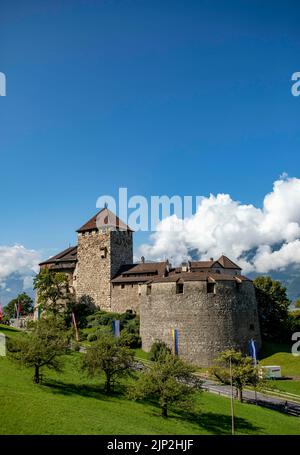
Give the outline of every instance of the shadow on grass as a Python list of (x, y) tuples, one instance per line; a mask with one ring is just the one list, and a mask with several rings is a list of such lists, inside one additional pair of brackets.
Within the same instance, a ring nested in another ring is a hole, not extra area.
[[(225, 414), (209, 412), (202, 412), (201, 409), (192, 412), (174, 409), (169, 414), (167, 420), (171, 422), (174, 420), (188, 422), (199, 427), (199, 429), (203, 429), (212, 434), (219, 435), (231, 434), (232, 426), (231, 416)], [(244, 418), (235, 416), (235, 426), (236, 432), (246, 434), (256, 434), (262, 428), (251, 423), (251, 422)], [(140, 400), (137, 402), (152, 407), (152, 411), (150, 411), (153, 417), (157, 417), (162, 419), (160, 406), (154, 400)]]
[[(218, 413), (206, 412), (191, 412), (177, 411), (176, 413), (177, 415), (171, 418), (181, 419), (197, 425), (200, 427), (213, 434), (231, 434), (231, 424), (232, 426), (231, 416), (226, 415)], [(242, 433), (250, 434), (257, 433), (261, 428), (253, 424), (246, 419), (239, 417), (235, 417), (235, 427), (237, 432)]]
[(291, 354), (291, 345), (288, 343), (282, 343), (267, 341), (263, 341), (263, 344), (261, 350), (259, 354), (260, 359), (262, 360), (267, 357), (269, 357), (275, 354), (280, 353), (287, 353)]
[(75, 384), (47, 378), (42, 382), (41, 386), (49, 388), (53, 394), (54, 393), (64, 395), (74, 395), (104, 400), (109, 400), (114, 397), (123, 397), (126, 389), (122, 384), (117, 384), (109, 395), (105, 393), (103, 384)]

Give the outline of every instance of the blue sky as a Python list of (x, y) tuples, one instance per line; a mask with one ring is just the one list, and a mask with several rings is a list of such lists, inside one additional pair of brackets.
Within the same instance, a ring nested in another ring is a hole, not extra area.
[[(174, 0), (73, 1), (3, 0), (1, 4), (0, 29), (0, 70), (7, 76), (7, 97), (0, 97), (0, 144), (1, 166), (0, 190), (1, 206), (0, 245), (23, 244), (27, 249), (43, 250), (47, 254), (75, 242), (75, 230), (96, 212), (96, 199), (103, 194), (116, 195), (119, 187), (127, 187), (130, 195), (207, 195), (222, 192), (229, 193), (233, 199), (261, 206), (264, 198), (282, 171), (299, 178), (300, 99), (291, 95), (291, 75), (300, 69), (300, 6), (298, 1), (182, 1)], [(137, 243), (145, 240), (145, 234), (137, 234)]]

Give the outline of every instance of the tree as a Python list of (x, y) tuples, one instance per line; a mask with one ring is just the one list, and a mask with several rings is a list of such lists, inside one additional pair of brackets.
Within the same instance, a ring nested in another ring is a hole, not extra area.
[(43, 366), (56, 371), (61, 371), (63, 364), (60, 357), (69, 352), (68, 346), (69, 344), (69, 337), (62, 322), (53, 317), (48, 318), (32, 323), (29, 332), (8, 341), (8, 354), (11, 359), (24, 366), (34, 368), (34, 383), (40, 383), (40, 370)]
[(134, 353), (126, 346), (119, 345), (118, 340), (112, 336), (99, 336), (92, 346), (88, 348), (82, 364), (82, 368), (87, 371), (89, 376), (94, 376), (99, 375), (103, 372), (105, 375), (105, 390), (108, 395), (111, 392), (112, 384), (119, 378), (130, 374), (132, 365), (133, 367)]
[(33, 312), (33, 302), (32, 298), (25, 293), (20, 293), (16, 298), (11, 300), (3, 309), (5, 317), (9, 319), (14, 318), (16, 313), (16, 309), (18, 306), (19, 315), (21, 316), (25, 316)]
[(254, 283), (259, 313), (261, 329), (263, 338), (268, 339), (274, 339), (280, 341), (286, 336), (285, 331), (285, 326), (287, 321), (290, 302), (291, 303), (287, 296), (285, 287), (278, 281), (276, 281), (267, 276), (256, 277)]
[(149, 368), (142, 373), (136, 382), (129, 390), (129, 398), (136, 400), (146, 398), (152, 398), (158, 401), (161, 409), (162, 417), (167, 418), (169, 409), (172, 405), (182, 409), (192, 409), (194, 404), (194, 396), (196, 389), (199, 389), (201, 382), (191, 375), (195, 369), (170, 353), (165, 353), (165, 355), (160, 356)]
[(295, 306), (295, 308), (300, 309), (300, 298), (296, 300), (294, 304)]
[(37, 302), (41, 309), (56, 315), (60, 312), (66, 308), (66, 303), (74, 298), (72, 294), (70, 293), (68, 276), (64, 273), (53, 273), (48, 269), (44, 269), (34, 278), (34, 289), (37, 290)]
[(88, 322), (88, 316), (91, 316), (94, 312), (95, 304), (94, 306), (94, 301), (91, 297), (87, 295), (83, 295), (78, 299), (72, 298), (72, 296), (68, 299), (65, 306), (64, 317), (66, 325), (70, 326), (72, 322), (72, 313), (74, 314), (76, 321), (77, 327), (81, 329), (86, 327)]
[(239, 399), (242, 403), (243, 397), (243, 390), (245, 386), (250, 385), (256, 388), (260, 385), (260, 379), (257, 367), (253, 365), (253, 362), (251, 358), (243, 355), (240, 351), (236, 351), (232, 349), (224, 351), (217, 360), (217, 365), (211, 369), (212, 372), (219, 381), (226, 384), (230, 384), (231, 380), (230, 375), (230, 364), (231, 362), (232, 381), (233, 385), (237, 390)]
[(164, 356), (168, 354), (168, 353), (171, 354), (171, 351), (169, 347), (163, 342), (159, 340), (157, 341), (156, 341), (152, 344), (149, 355), (149, 359), (152, 361), (156, 361), (162, 356)]

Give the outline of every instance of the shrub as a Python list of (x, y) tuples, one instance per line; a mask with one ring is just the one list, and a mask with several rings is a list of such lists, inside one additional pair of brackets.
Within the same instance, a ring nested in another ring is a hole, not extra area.
[(163, 342), (159, 340), (158, 340), (154, 342), (151, 348), (149, 358), (152, 361), (156, 361), (164, 357), (168, 354), (171, 354), (171, 351), (169, 347)]
[(127, 346), (134, 349), (134, 348), (138, 348), (141, 347), (141, 339), (139, 335), (140, 334), (130, 333), (125, 329), (123, 330), (122, 330), (119, 342), (122, 346)]
[(97, 340), (97, 335), (94, 331), (94, 333), (90, 333), (87, 337), (87, 341), (92, 342)]

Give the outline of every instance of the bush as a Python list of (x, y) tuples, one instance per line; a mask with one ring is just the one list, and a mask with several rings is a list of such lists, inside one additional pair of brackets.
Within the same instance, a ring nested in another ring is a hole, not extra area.
[(90, 333), (87, 337), (87, 341), (92, 342), (97, 340), (97, 335), (94, 331), (94, 333)]
[(158, 340), (153, 343), (153, 344), (150, 351), (149, 358), (152, 361), (156, 361), (160, 359), (165, 357), (167, 354), (171, 354), (171, 351), (169, 347), (163, 342), (159, 340)]
[(75, 352), (79, 352), (80, 350), (80, 344), (78, 342), (74, 342), (74, 340), (71, 344), (71, 350)]
[(127, 346), (134, 349), (137, 348), (141, 347), (141, 339), (139, 335), (140, 334), (129, 333), (125, 328), (123, 331), (122, 329), (121, 335), (119, 341), (120, 345), (125, 346)]

